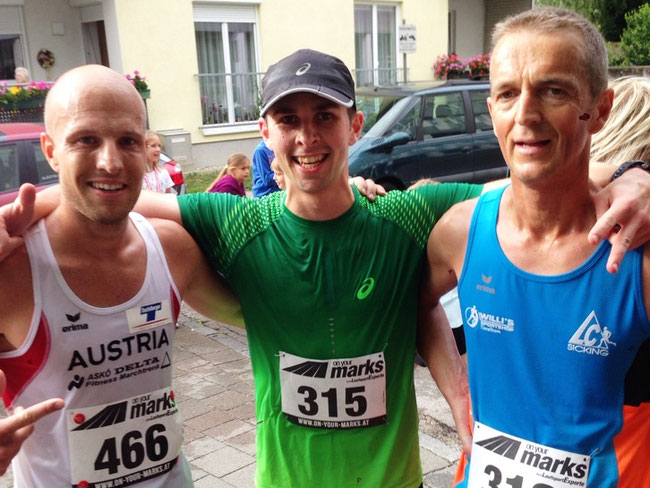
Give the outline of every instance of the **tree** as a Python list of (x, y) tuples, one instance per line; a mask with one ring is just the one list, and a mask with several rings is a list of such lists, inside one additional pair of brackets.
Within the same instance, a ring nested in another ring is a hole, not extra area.
[(626, 26), (626, 21), (625, 17), (627, 13), (636, 9), (642, 5), (649, 3), (645, 0), (599, 0), (600, 19), (599, 26), (601, 32), (606, 40), (618, 42), (620, 40), (622, 33)]
[(590, 21), (600, 29), (601, 15), (600, 4), (605, 2), (608, 0), (538, 0), (534, 3), (538, 6), (551, 6), (562, 7), (576, 12), (580, 14)]
[(642, 5), (647, 4), (648, 0), (537, 0), (535, 5), (549, 5), (567, 8), (579, 13), (592, 22), (599, 29), (606, 40), (618, 42), (622, 32), (626, 25), (625, 14), (637, 8)]
[(621, 49), (631, 64), (636, 65), (650, 65), (650, 44), (647, 39), (650, 39), (650, 4), (646, 3), (637, 9), (626, 14), (625, 18), (627, 25), (621, 36)]

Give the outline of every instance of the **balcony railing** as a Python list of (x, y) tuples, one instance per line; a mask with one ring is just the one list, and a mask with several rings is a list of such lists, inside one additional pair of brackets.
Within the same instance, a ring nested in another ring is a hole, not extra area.
[(0, 104), (0, 123), (15, 122), (22, 122), (43, 123), (44, 119), (44, 111), (45, 97), (35, 97), (27, 100), (22, 100), (6, 105)]
[(379, 68), (377, 69), (358, 69), (354, 70), (355, 79), (357, 87), (366, 86), (396, 85), (399, 84), (404, 83), (404, 68)]
[(201, 98), (202, 118), (204, 125), (248, 123), (258, 121), (261, 103), (261, 80), (264, 72), (250, 72), (246, 73), (229, 74), (217, 73), (198, 74)]

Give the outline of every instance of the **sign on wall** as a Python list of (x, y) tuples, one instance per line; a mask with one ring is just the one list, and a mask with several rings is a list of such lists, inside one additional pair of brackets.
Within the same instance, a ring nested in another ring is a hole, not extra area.
[(399, 26), (398, 34), (399, 36), (399, 53), (416, 53), (416, 26), (412, 24), (403, 24)]

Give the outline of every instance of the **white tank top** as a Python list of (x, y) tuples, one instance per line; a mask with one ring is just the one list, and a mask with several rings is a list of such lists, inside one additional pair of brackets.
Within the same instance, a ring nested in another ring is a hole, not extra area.
[(57, 264), (42, 220), (28, 231), (25, 240), (31, 267), (35, 308), (28, 335), (23, 345), (15, 351), (0, 354), (0, 367), (7, 376), (7, 389), (3, 397), (8, 410), (18, 406), (26, 407), (52, 397), (63, 397), (65, 408), (37, 421), (34, 432), (25, 442), (12, 464), (16, 487), (75, 487), (84, 488), (134, 485), (138, 488), (181, 487), (192, 486), (190, 469), (181, 453), (182, 427), (172, 388), (172, 350), (176, 319), (180, 309), (180, 298), (166, 262), (163, 250), (154, 229), (142, 216), (132, 213), (130, 217), (146, 245), (146, 275), (141, 289), (127, 302), (107, 308), (94, 307), (82, 301), (67, 285)]

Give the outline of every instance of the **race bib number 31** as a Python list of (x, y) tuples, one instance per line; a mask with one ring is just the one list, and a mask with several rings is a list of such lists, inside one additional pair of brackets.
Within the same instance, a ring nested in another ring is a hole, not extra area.
[(510, 435), (476, 422), (475, 422), (468, 488), (567, 488), (586, 487), (590, 463), (590, 456), (552, 448)]
[(282, 393), (282, 409), (287, 419), (296, 424), (317, 428), (340, 429), (367, 427), (386, 423), (386, 398), (385, 375), (386, 365), (382, 352), (354, 358), (323, 360), (317, 360), (298, 357), (284, 352), (280, 352), (280, 374)]
[(67, 412), (67, 422), (73, 487), (83, 488), (128, 486), (165, 474), (173, 468), (180, 452), (182, 441), (182, 427), (172, 390), (165, 388), (114, 403), (83, 408), (71, 409)]

